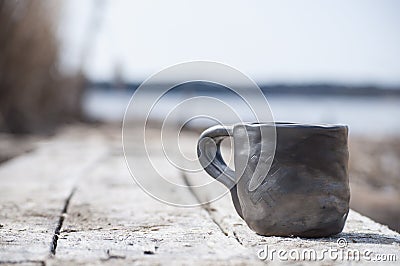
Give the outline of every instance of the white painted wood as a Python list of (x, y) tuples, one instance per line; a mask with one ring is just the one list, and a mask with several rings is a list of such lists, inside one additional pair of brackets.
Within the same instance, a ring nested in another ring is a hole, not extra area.
[[(251, 250), (253, 254), (256, 254), (267, 245), (270, 249), (291, 251), (289, 250), (296, 249), (300, 252), (303, 250), (311, 248), (321, 253), (325, 249), (333, 249), (338, 248), (337, 242), (339, 238), (344, 238), (347, 243), (346, 248), (339, 250), (344, 252), (355, 249), (361, 252), (367, 251), (371, 253), (370, 256), (373, 260), (375, 255), (393, 255), (397, 258), (397, 263), (400, 259), (400, 234), (391, 230), (386, 226), (379, 224), (364, 216), (352, 210), (350, 212), (344, 229), (342, 233), (338, 235), (326, 238), (310, 239), (299, 238), (271, 237), (266, 237), (258, 235), (249, 229), (245, 222), (236, 214), (230, 195), (226, 194), (223, 198), (205, 205), (205, 208), (213, 219), (228, 236), (235, 237), (241, 245)], [(203, 202), (215, 197), (216, 193), (221, 189), (217, 183), (215, 190), (194, 190), (195, 195)], [(195, 173), (185, 173), (186, 177), (189, 183), (197, 186), (201, 180), (209, 180), (210, 178), (204, 171)], [(326, 255), (326, 261), (341, 264), (340, 256), (337, 261), (332, 260)], [(265, 260), (269, 262), (281, 262), (275, 255), (274, 261)], [(367, 261), (361, 258), (359, 263), (366, 263)], [(230, 154), (226, 150), (224, 154)], [(395, 264), (396, 262), (385, 262)], [(335, 259), (335, 254), (331, 256)], [(322, 265), (325, 262), (321, 261)]]
[[(342, 236), (349, 242), (347, 248), (363, 250), (368, 249), (375, 254), (395, 254), (400, 261), (400, 235), (351, 210), (344, 232), (340, 235), (328, 238), (310, 239), (271, 237), (260, 236), (251, 231), (235, 212), (229, 195), (201, 207), (191, 208), (180, 208), (164, 204), (148, 196), (133, 181), (126, 167), (121, 147), (121, 137), (119, 128), (103, 126), (98, 128), (76, 127), (67, 128), (58, 136), (47, 142), (42, 142), (35, 151), (0, 165), (0, 263), (31, 265), (123, 265), (127, 264), (146, 265), (243, 265), (264, 264), (256, 254), (267, 245), (271, 248), (289, 251), (293, 249), (302, 250), (312, 248), (319, 252), (327, 248), (337, 248), (336, 240)], [(148, 148), (163, 175), (169, 180), (182, 184), (186, 183), (203, 185), (213, 181), (204, 171), (184, 173), (171, 166), (164, 157), (157, 141), (159, 132), (152, 130), (148, 134), (153, 139)], [(171, 190), (159, 182), (149, 181), (148, 185), (157, 195), (168, 196), (178, 202), (210, 201), (227, 190), (217, 182), (207, 186), (183, 190)], [(129, 159), (145, 167), (138, 173), (145, 181), (155, 174), (146, 165), (145, 153), (140, 147), (140, 141), (132, 137), (133, 142), (129, 147)], [(182, 149), (188, 157), (195, 156), (197, 134), (184, 133), (180, 143)], [(61, 225), (54, 256), (50, 251), (55, 231)], [(327, 259), (316, 264), (322, 265), (343, 263)], [(265, 260), (270, 264), (291, 263), (282, 261), (275, 257), (273, 261)], [(60, 216), (66, 206), (65, 215)]]
[(0, 262), (28, 262), (44, 260), (49, 256), (55, 231), (66, 200), (69, 196), (77, 179), (101, 157), (105, 155), (105, 149), (102, 145), (102, 138), (89, 130), (83, 135), (63, 134), (47, 142), (42, 142), (38, 149), (20, 157), (15, 158), (1, 165), (0, 172)]
[[(274, 237), (266, 237), (258, 235), (249, 229), (244, 221), (237, 215), (229, 195), (227, 195), (222, 198), (205, 206), (205, 207), (212, 217), (220, 226), (228, 236), (234, 236), (243, 246), (251, 248), (255, 251), (260, 248), (265, 244), (273, 245), (278, 248), (280, 243), (285, 243), (281, 247), (290, 248), (295, 248), (300, 246), (307, 247), (319, 247), (323, 248), (327, 244), (334, 247), (338, 238), (345, 238), (349, 244), (349, 247), (356, 248), (368, 247), (373, 251), (377, 253), (389, 253), (397, 254), (397, 257), (400, 258), (400, 234), (391, 230), (385, 226), (377, 223), (366, 217), (361, 215), (355, 211), (351, 210), (344, 229), (341, 234), (329, 238), (309, 239)], [(198, 194), (198, 198), (207, 198), (207, 195)]]
[[(212, 261), (246, 261), (255, 263), (259, 262), (254, 254), (250, 253), (233, 238), (228, 238), (212, 220), (207, 212), (200, 207), (190, 208), (181, 208), (167, 205), (157, 201), (144, 193), (133, 181), (127, 170), (122, 157), (114, 156), (106, 159), (80, 183), (70, 205), (58, 243), (56, 258), (61, 260), (92, 261), (115, 259), (167, 262), (171, 263), (180, 261), (182, 262), (207, 260)], [(180, 176), (180, 172), (166, 164), (163, 169), (169, 174)], [(179, 192), (174, 195), (178, 198), (194, 198), (188, 189), (185, 193)], [(163, 191), (163, 186), (157, 188)], [(143, 160), (140, 156), (136, 160)]]

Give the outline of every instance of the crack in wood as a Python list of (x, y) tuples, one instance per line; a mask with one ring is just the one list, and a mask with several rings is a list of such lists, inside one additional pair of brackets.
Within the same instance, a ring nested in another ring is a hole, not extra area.
[(45, 266), (46, 264), (46, 262), (42, 260), (19, 260), (17, 261), (0, 261), (0, 265), (5, 264), (12, 264), (12, 265), (32, 263), (38, 264), (42, 266)]
[[(72, 189), (69, 195), (66, 199), (58, 222), (52, 239), (50, 250), (50, 255), (53, 256), (56, 254), (56, 251), (59, 238), (64, 221), (67, 214), (68, 209), (71, 199), (75, 193), (77, 189), (77, 182), (76, 184)], [(95, 159), (88, 163), (87, 163), (85, 167), (83, 167), (81, 173), (76, 176), (81, 176), (98, 162), (99, 162), (105, 158), (107, 158), (108, 153), (109, 155), (109, 149)]]
[(76, 190), (76, 187), (74, 187), (69, 195), (65, 201), (64, 206), (61, 213), (60, 217), (53, 236), (50, 251), (52, 255), (55, 255), (56, 254), (56, 250), (58, 241), (60, 234), (64, 221), (65, 217), (67, 213), (70, 202)]
[[(215, 219), (215, 216), (211, 213), (216, 210), (207, 203), (203, 203), (202, 205), (201, 200), (199, 197), (192, 188), (186, 175), (184, 174), (186, 173), (182, 173), (182, 177), (190, 192), (201, 206), (207, 213), (211, 219), (218, 227), (225, 236), (229, 236), (229, 232), (224, 229), (222, 225), (218, 223), (217, 219)], [(243, 245), (243, 244), (237, 236), (235, 231), (233, 231), (233, 235), (237, 242), (241, 245)]]
[(243, 243), (240, 239), (236, 232), (236, 231), (233, 230), (233, 235), (238, 243), (243, 246)]

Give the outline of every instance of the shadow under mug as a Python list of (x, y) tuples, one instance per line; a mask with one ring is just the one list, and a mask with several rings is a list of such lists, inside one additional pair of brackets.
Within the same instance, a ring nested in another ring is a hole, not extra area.
[[(350, 196), (348, 176), (348, 129), (347, 125), (304, 124), (280, 122), (278, 123), (244, 123), (226, 127), (222, 126), (214, 126), (204, 131), (198, 141), (197, 151), (200, 163), (208, 174), (222, 183), (230, 190), (235, 209), (251, 229), (260, 235), (316, 237), (330, 236), (342, 232), (348, 213)], [(220, 144), (225, 137), (233, 137), (235, 171), (229, 168), (223, 160), (220, 150)], [(254, 180), (258, 179), (262, 180), (254, 187)]]

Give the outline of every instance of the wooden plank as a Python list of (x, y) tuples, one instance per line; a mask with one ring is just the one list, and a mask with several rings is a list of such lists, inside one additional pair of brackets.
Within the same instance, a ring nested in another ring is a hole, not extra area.
[(1, 265), (4, 266), (18, 265), (19, 266), (44, 266), (44, 262), (42, 261), (26, 261), (22, 262), (17, 262), (19, 263), (13, 262), (2, 262)]
[[(204, 206), (212, 218), (227, 235), (233, 237), (244, 247), (250, 250), (250, 253), (256, 254), (267, 245), (271, 248), (278, 250), (304, 249), (311, 248), (317, 251), (317, 252), (327, 248), (337, 248), (337, 239), (344, 238), (348, 243), (347, 249), (356, 249), (361, 251), (367, 249), (374, 254), (394, 254), (400, 261), (400, 234), (389, 229), (387, 227), (377, 223), (351, 210), (345, 227), (342, 233), (338, 235), (326, 238), (313, 239), (280, 237), (266, 237), (258, 235), (249, 229), (245, 222), (237, 214), (235, 210), (229, 193), (218, 200), (213, 201), (218, 195), (229, 191), (217, 182), (212, 186), (208, 186), (207, 189), (195, 188), (202, 184), (213, 181), (214, 180), (203, 171), (197, 172), (186, 172), (184, 176), (187, 182), (195, 187), (192, 190), (197, 198), (202, 202), (212, 201)], [(188, 133), (182, 141), (184, 147), (186, 147), (185, 153), (191, 156), (195, 156), (196, 134)], [(232, 168), (231, 152), (228, 145), (224, 145), (222, 149), (223, 154)]]
[[(249, 229), (245, 222), (237, 214), (234, 208), (230, 195), (226, 193), (225, 197), (204, 206), (213, 219), (228, 236), (233, 236), (242, 246), (251, 250), (251, 253), (256, 254), (267, 245), (276, 250), (282, 250), (289, 251), (295, 249), (299, 251), (312, 248), (321, 254), (324, 249), (331, 248), (333, 249), (338, 248), (337, 242), (339, 238), (344, 238), (348, 243), (345, 250), (354, 249), (358, 250), (362, 252), (367, 250), (371, 252), (371, 257), (378, 254), (388, 254), (396, 256), (398, 262), (400, 258), (400, 234), (391, 230), (387, 227), (377, 223), (368, 218), (363, 216), (352, 210), (350, 212), (344, 229), (342, 233), (331, 237), (314, 239), (283, 237), (266, 237), (258, 235)], [(193, 173), (186, 173), (187, 182), (193, 185), (198, 185), (199, 180), (211, 179), (203, 170), (202, 172)], [(221, 188), (217, 188), (213, 191), (209, 190), (195, 190), (194, 192), (200, 201), (206, 201), (214, 197)], [(336, 261), (331, 260), (330, 262), (340, 263), (340, 261)], [(329, 260), (327, 257), (324, 261)], [(216, 183), (216, 187), (220, 186)]]
[[(334, 237), (318, 239), (263, 237), (252, 232), (236, 213), (228, 194), (217, 201), (212, 200), (227, 191), (220, 183), (213, 183), (209, 186), (197, 186), (187, 190), (167, 188), (163, 182), (154, 182), (152, 178), (155, 173), (151, 171), (146, 158), (146, 152), (140, 149), (140, 137), (132, 138), (128, 159), (144, 167), (139, 174), (157, 195), (169, 196), (176, 202), (212, 201), (204, 206), (195, 208), (179, 208), (156, 201), (142, 191), (129, 175), (121, 149), (120, 131), (116, 128), (106, 127), (95, 129), (73, 127), (51, 141), (40, 145), (38, 149), (26, 155), (7, 162), (0, 167), (0, 263), (35, 265), (78, 265), (82, 264), (99, 265), (114, 265), (123, 264), (152, 265), (156, 264), (175, 265), (197, 264), (202, 265), (242, 265), (265, 264), (257, 256), (258, 252), (267, 245), (271, 248), (287, 250), (312, 248), (319, 251), (325, 248), (335, 248), (337, 239), (343, 236), (349, 243), (349, 248), (369, 249), (375, 254), (396, 254), (399, 261), (400, 235), (356, 213), (351, 211), (344, 232)], [(202, 171), (183, 173), (172, 166), (165, 158), (159, 147), (158, 132), (150, 130), (149, 135), (153, 136), (147, 151), (152, 155), (154, 162), (168, 180), (181, 184), (204, 185), (214, 180)], [(197, 134), (183, 133), (180, 142), (181, 148), (188, 157), (195, 157)], [(320, 264), (342, 263), (337, 261), (324, 260)], [(275, 259), (271, 264), (283, 262)], [(193, 167), (193, 162), (188, 162), (188, 166)], [(227, 158), (230, 152), (224, 152)], [(51, 255), (51, 248), (56, 255)]]
[(36, 148), (36, 142), (37, 144), (42, 137), (33, 136), (27, 135), (29, 136), (17, 136), (10, 134), (4, 133), (0, 133), (0, 164), (8, 160), (33, 150)]
[(81, 130), (73, 130), (73, 135), (69, 130), (49, 141), (40, 143), (38, 149), (24, 156), (13, 159), (1, 165), (0, 172), (0, 263), (15, 263), (19, 262), (36, 263), (44, 261), (51, 253), (56, 229), (59, 224), (61, 215), (67, 199), (71, 195), (75, 181), (107, 151), (101, 144), (103, 138), (93, 131), (83, 130), (86, 134), (80, 134)]
[[(80, 183), (70, 205), (59, 239), (55, 259), (64, 263), (95, 262), (102, 263), (111, 260), (125, 263), (134, 261), (142, 263), (183, 264), (197, 261), (214, 263), (219, 262), (250, 262), (255, 263), (259, 262), (254, 254), (251, 254), (233, 238), (227, 237), (212, 220), (207, 212), (202, 207), (192, 208), (181, 208), (167, 205), (156, 200), (145, 194), (132, 180), (121, 156), (117, 155), (106, 159)], [(162, 168), (166, 174), (180, 177), (181, 173), (170, 165), (166, 163)], [(193, 202), (193, 196), (188, 189), (186, 192), (173, 192), (177, 198), (187, 198)], [(137, 156), (136, 160), (146, 160), (141, 156)], [(158, 164), (165, 163), (161, 157)], [(154, 184), (160, 191), (164, 189)], [(143, 171), (143, 175), (149, 174)]]

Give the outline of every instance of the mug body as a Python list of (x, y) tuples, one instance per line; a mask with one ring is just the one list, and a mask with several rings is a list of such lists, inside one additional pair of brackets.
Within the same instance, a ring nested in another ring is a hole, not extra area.
[(239, 206), (235, 206), (241, 216), (252, 230), (262, 235), (317, 237), (333, 235), (342, 231), (349, 209), (349, 201), (350, 197), (348, 175), (348, 128), (344, 125), (314, 125), (290, 123), (270, 123), (258, 124), (237, 124), (233, 128), (235, 171), (235, 177), (238, 182), (231, 194), (237, 193)]

